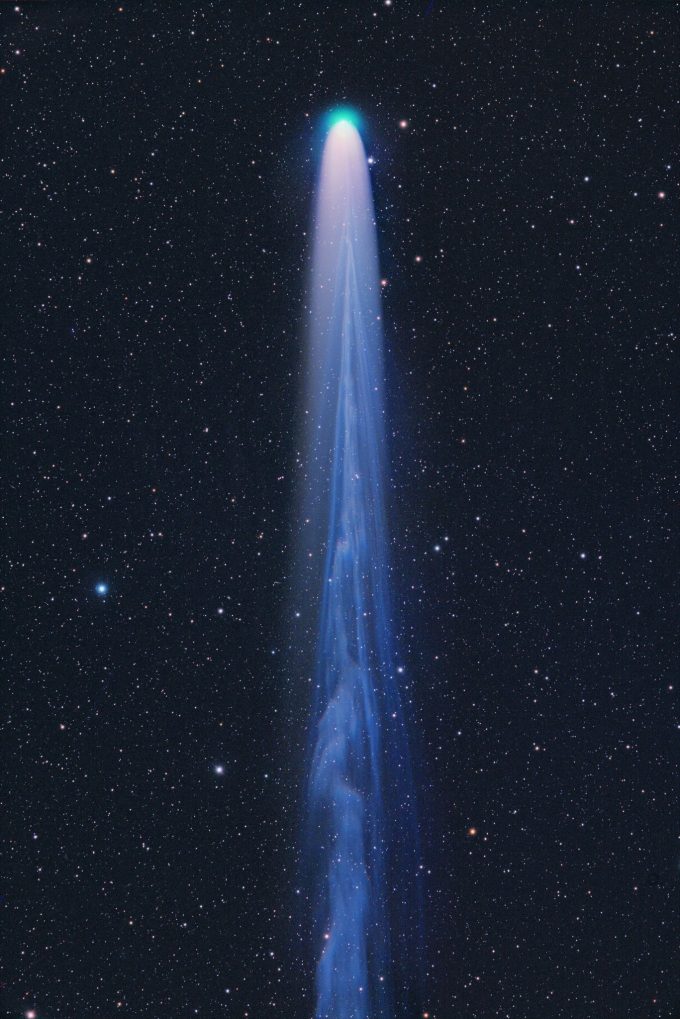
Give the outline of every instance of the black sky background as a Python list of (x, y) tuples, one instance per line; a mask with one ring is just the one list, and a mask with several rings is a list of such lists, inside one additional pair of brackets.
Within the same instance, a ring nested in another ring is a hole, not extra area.
[(428, 975), (422, 1007), (435, 1019), (642, 1019), (680, 1016), (677, 656), (677, 409), (679, 10), (677, 3), (492, 4), (376, 2), (328, 4), (3, 3), (3, 230), (7, 286), (5, 644), (3, 1002), (6, 1016), (309, 1016), (313, 975), (298, 866), (308, 684), (293, 663), (314, 635), (291, 619), (304, 302), (311, 203), (327, 110), (340, 102), (359, 108), (372, 167), (383, 273), (392, 469), (391, 522), (396, 603), (420, 798)]

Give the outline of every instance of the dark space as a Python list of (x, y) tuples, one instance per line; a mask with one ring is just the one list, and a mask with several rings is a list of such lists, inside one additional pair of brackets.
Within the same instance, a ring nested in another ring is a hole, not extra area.
[(312, 200), (327, 110), (342, 103), (360, 110), (373, 183), (382, 270), (391, 464), (390, 525), (398, 637), (417, 782), (424, 875), (426, 993), (415, 1014), (440, 1019), (674, 1019), (680, 1015), (677, 608), (677, 397), (680, 5), (676, 3), (469, 3), (372, 0), (356, 4), (82, 3), (2, 3), (3, 203), (6, 294), (3, 822), (3, 1015), (19, 1019), (311, 1016), (313, 971), (298, 890), (309, 684), (294, 666), (300, 633), (289, 626), (299, 445), (298, 415)]

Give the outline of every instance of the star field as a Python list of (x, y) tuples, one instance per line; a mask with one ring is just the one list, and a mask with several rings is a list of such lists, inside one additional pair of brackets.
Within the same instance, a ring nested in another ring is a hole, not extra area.
[(337, 106), (359, 110), (374, 190), (380, 247), (391, 462), (390, 523), (398, 651), (418, 787), (426, 948), (424, 1012), (434, 1019), (673, 1019), (680, 1017), (677, 651), (677, 231), (679, 194), (678, 3), (480, 4), (378, 0), (357, 4), (228, 5), (208, 3), (2, 4), (1, 84), (6, 141), (2, 162), (7, 354), (5, 375), (6, 485), (4, 823), (2, 1005), (8, 1018), (311, 1016), (314, 955), (308, 944), (300, 824), (310, 691), (300, 652), (314, 642), (313, 614), (295, 601), (292, 508), (304, 478), (299, 416), (312, 196), (326, 114)]

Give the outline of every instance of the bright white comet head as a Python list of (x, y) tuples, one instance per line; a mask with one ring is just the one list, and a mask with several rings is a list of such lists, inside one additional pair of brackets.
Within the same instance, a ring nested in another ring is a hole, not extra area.
[(323, 394), (328, 372), (333, 373), (332, 361), (337, 364), (337, 348), (343, 332), (336, 327), (341, 312), (340, 305), (351, 286), (353, 314), (361, 319), (359, 334), (371, 360), (371, 375), (382, 381), (382, 344), (378, 258), (374, 212), (369, 168), (365, 148), (353, 113), (337, 113), (331, 123), (325, 140), (317, 190), (312, 268), (310, 286), (311, 296), (310, 393), (312, 402)]
[[(324, 147), (319, 186), (317, 213), (324, 214), (326, 228), (330, 217), (337, 208), (337, 203), (353, 199), (353, 210), (358, 220), (364, 212), (370, 210), (370, 225), (373, 226), (373, 213), (369, 178), (366, 166), (367, 159), (360, 133), (353, 121), (346, 116), (334, 121), (329, 130)], [(323, 225), (317, 218), (317, 226), (320, 231)], [(325, 208), (330, 201), (331, 209)], [(361, 202), (357, 207), (356, 200)]]

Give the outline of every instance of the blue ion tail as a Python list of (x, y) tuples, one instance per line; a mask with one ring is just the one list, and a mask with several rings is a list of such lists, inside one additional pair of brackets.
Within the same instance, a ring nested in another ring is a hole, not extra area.
[(305, 546), (308, 563), (307, 584), (318, 589), (315, 702), (311, 734), (307, 837), (315, 907), (316, 1019), (385, 1019), (416, 1014), (419, 928), (416, 825), (410, 763), (395, 660), (389, 592), (390, 571), (385, 508), (386, 456), (382, 337), (376, 233), (367, 161), (361, 137), (352, 122), (341, 119), (331, 127), (325, 144), (318, 188), (312, 268), (307, 403), (307, 490)]

